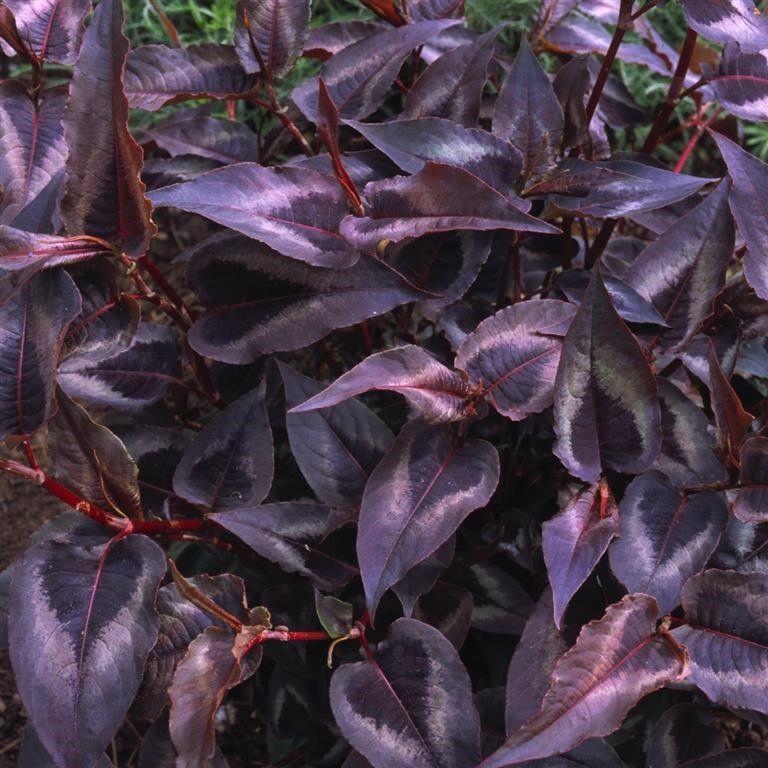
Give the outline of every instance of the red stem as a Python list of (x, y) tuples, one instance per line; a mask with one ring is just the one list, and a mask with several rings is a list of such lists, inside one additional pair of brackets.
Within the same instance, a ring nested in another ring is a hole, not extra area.
[(162, 272), (149, 258), (146, 253), (138, 259), (142, 265), (149, 273), (173, 304), (193, 322), (196, 318), (196, 314), (184, 301)]
[(718, 118), (722, 108), (718, 108), (707, 120), (699, 124), (687, 144), (674, 168), (674, 173), (680, 173), (683, 169), (692, 152), (704, 134), (707, 127)]

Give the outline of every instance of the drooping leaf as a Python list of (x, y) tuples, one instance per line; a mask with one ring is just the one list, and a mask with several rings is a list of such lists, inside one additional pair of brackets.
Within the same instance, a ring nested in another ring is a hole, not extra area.
[(747, 440), (740, 449), (740, 466), (739, 489), (733, 505), (733, 511), (737, 518), (744, 522), (753, 522), (760, 523), (768, 521), (768, 437), (754, 437)]
[[(327, 504), (345, 507), (359, 507), (366, 483), (372, 471), (391, 445), (394, 438), (388, 427), (368, 408), (356, 400), (349, 400), (331, 407), (313, 411), (286, 414), (286, 424), (291, 450), (307, 482), (320, 500)], [(323, 390), (322, 384), (299, 374), (283, 364), (279, 365), (285, 387), (286, 406), (288, 410)]]
[(413, 420), (403, 428), (388, 452), (376, 467), (368, 480), (362, 502), (358, 526), (357, 552), (370, 615), (374, 618), (381, 596), (412, 568), (433, 553), (448, 539), (471, 512), (487, 503), (496, 487), (499, 475), (498, 453), (491, 445), (481, 440), (459, 441), (450, 425), (430, 426)]
[(350, 269), (334, 270), (314, 268), (283, 256), (242, 236), (231, 233), (222, 233), (194, 247), (188, 269), (188, 281), (209, 311), (194, 324), (189, 335), (194, 350), (213, 359), (239, 364), (252, 362), (259, 356), (273, 351), (300, 348), (318, 340), (334, 328), (347, 326), (384, 313), (396, 306), (423, 297), (391, 272), (369, 259), (362, 259)]
[(543, 699), (541, 710), (517, 730), (499, 750), (481, 764), (482, 768), (499, 768), (568, 751), (588, 738), (607, 735), (616, 729), (629, 711), (643, 696), (685, 675), (684, 650), (668, 636), (657, 635), (654, 628), (659, 606), (653, 598), (639, 594), (629, 596), (609, 607), (603, 617), (586, 625), (582, 630), (575, 644), (558, 662), (554, 668), (551, 687)]
[(685, 585), (682, 592), (682, 603), (688, 625), (673, 629), (673, 636), (687, 647), (690, 659), (690, 680), (714, 702), (725, 706), (755, 710), (763, 714), (768, 713), (768, 692), (762, 682), (768, 662), (768, 623), (763, 607), (768, 596), (768, 573), (742, 573), (712, 569), (691, 578)]
[(728, 507), (722, 495), (708, 490), (688, 496), (681, 494), (664, 475), (654, 470), (635, 478), (628, 487), (619, 507), (620, 530), (618, 539), (611, 544), (609, 553), (612, 571), (630, 592), (641, 592), (657, 598), (662, 615), (679, 606), (681, 589), (689, 578), (702, 570), (715, 550), (724, 531), (728, 516)]
[(53, 413), (53, 396), (55, 368), (67, 327), (80, 311), (80, 297), (74, 283), (67, 273), (60, 269), (42, 272), (32, 278), (10, 299), (0, 306), (0, 370), (4, 371), (0, 379), (0, 439), (13, 435), (27, 435), (39, 429)]
[(725, 746), (723, 735), (714, 727), (705, 723), (704, 719), (706, 715), (694, 703), (683, 703), (668, 709), (657, 721), (647, 743), (647, 768), (675, 768), (692, 760), (722, 752)]
[(768, 121), (768, 62), (765, 51), (759, 51), (752, 53), (742, 51), (738, 43), (729, 42), (725, 45), (720, 66), (720, 72), (709, 79), (710, 84), (717, 100), (732, 114), (745, 120), (760, 122)]
[(92, 768), (122, 722), (140, 684), (145, 660), (158, 635), (158, 619), (154, 606), (157, 589), (165, 570), (165, 556), (157, 544), (138, 534), (114, 542), (103, 527), (79, 515), (66, 512), (36, 532), (32, 545), (16, 563), (11, 591), (10, 651), (16, 682), (38, 737), (57, 765)]
[(374, 659), (343, 665), (334, 672), (330, 687), (330, 701), (335, 718), (345, 738), (377, 768), (473, 768), (480, 758), (480, 720), (472, 700), (470, 679), (455, 649), (438, 630), (413, 619), (400, 618), (390, 626), (386, 639), (377, 646)]
[(192, 181), (154, 190), (149, 196), (157, 207), (170, 206), (201, 215), (266, 244), (283, 254), (315, 266), (330, 267), (350, 267), (359, 257), (338, 232), (339, 223), (347, 210), (346, 199), (334, 178), (315, 171), (288, 167), (267, 168), (254, 163), (241, 163), (204, 173)]
[(557, 441), (554, 451), (571, 473), (589, 482), (597, 481), (605, 467), (628, 473), (640, 473), (653, 464), (661, 446), (661, 418), (658, 392), (654, 377), (636, 340), (615, 311), (599, 271), (595, 267), (591, 281), (578, 312), (565, 338), (555, 384), (555, 430)]
[(400, 601), (403, 608), (403, 612), (406, 617), (412, 617), (415, 606), (419, 598), (430, 591), (444, 573), (454, 559), (456, 546), (456, 536), (453, 535), (437, 549), (434, 553), (410, 570), (405, 577), (393, 585), (392, 589)]
[(562, 345), (562, 339), (576, 313), (576, 308), (568, 303), (554, 300), (525, 301), (503, 309), (484, 321), (466, 338), (457, 351), (455, 366), (466, 372), (471, 382), (482, 383), (485, 398), (502, 414), (513, 420), (520, 420), (549, 406), (552, 402), (553, 389)]
[(544, 524), (542, 532), (542, 547), (550, 583), (552, 587), (555, 625), (559, 628), (570, 600), (594, 569), (619, 529), (619, 510), (607, 485), (601, 483), (594, 485), (573, 497), (561, 512)]
[(364, 20), (347, 20), (327, 23), (310, 29), (304, 45), (303, 56), (324, 61), (335, 55), (348, 46), (386, 29), (385, 25), (379, 22)]
[(191, 503), (205, 507), (210, 512), (256, 506), (265, 498), (271, 486), (274, 471), (273, 442), (264, 400), (264, 387), (258, 387), (232, 403), (223, 411), (215, 415), (193, 439), (181, 459), (175, 471), (173, 483), (175, 492)]
[(683, 6), (689, 26), (707, 39), (720, 43), (738, 42), (744, 51), (757, 51), (768, 47), (768, 22), (756, 8), (752, 0), (683, 0)]
[(718, 359), (714, 344), (710, 340), (708, 353), (711, 404), (715, 419), (718, 446), (726, 456), (734, 455), (745, 433), (755, 417), (744, 409), (740, 399), (723, 370)]

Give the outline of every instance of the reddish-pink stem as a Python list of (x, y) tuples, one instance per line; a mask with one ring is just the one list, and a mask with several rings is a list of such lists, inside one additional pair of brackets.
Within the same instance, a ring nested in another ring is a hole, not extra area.
[(144, 254), (139, 260), (142, 265), (149, 273), (173, 304), (193, 322), (196, 318), (196, 314), (189, 307), (168, 280), (160, 269), (149, 259), (148, 255)]

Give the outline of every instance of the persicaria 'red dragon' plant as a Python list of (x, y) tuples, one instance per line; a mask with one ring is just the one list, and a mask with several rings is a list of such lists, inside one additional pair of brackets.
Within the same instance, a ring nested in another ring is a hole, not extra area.
[[(675, 46), (659, 30), (679, 5), (655, 0), (544, 0), (528, 37), (514, 43), (504, 24), (481, 34), (464, 25), (462, 0), (365, 0), (370, 18), (311, 26), (308, 0), (238, 0), (232, 44), (182, 45), (171, 19), (164, 19), (170, 42), (129, 48), (120, 0), (6, 0), (0, 7), (4, 78), (0, 83), (0, 433), (9, 447), (0, 469), (28, 478), (70, 507), (37, 531), (28, 548), (1, 576), (2, 635), (29, 718), (18, 764), (25, 767), (90, 768), (112, 765), (127, 719), (143, 768), (227, 766), (215, 736), (223, 716), (248, 708), (236, 765), (372, 766), (382, 768), (558, 767), (749, 768), (768, 765), (768, 751), (722, 734), (768, 718), (768, 437), (763, 436), (768, 392), (768, 166), (739, 146), (744, 121), (768, 121), (768, 21), (751, 0), (681, 0), (686, 26)], [(619, 62), (662, 83), (659, 103), (640, 105), (619, 78)]]

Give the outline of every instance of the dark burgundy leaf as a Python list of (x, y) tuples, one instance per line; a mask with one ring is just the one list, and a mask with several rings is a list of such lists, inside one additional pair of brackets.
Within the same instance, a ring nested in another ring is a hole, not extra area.
[(722, 752), (725, 746), (723, 735), (714, 727), (705, 723), (704, 719), (706, 715), (693, 704), (685, 703), (668, 709), (658, 720), (647, 742), (647, 768), (677, 768), (688, 761)]
[(631, 595), (608, 608), (604, 617), (588, 624), (583, 628), (575, 644), (558, 662), (554, 668), (551, 687), (543, 699), (541, 710), (516, 731), (496, 753), (482, 763), (482, 768), (498, 768), (565, 752), (588, 738), (607, 735), (618, 727), (631, 707), (647, 694), (685, 675), (684, 650), (670, 638), (654, 633), (659, 604), (648, 595)]
[(735, 454), (744, 435), (754, 419), (753, 415), (745, 411), (738, 395), (733, 388), (728, 377), (723, 373), (714, 345), (710, 340), (708, 360), (709, 364), (711, 406), (715, 416), (715, 422), (719, 448), (723, 451), (726, 456)]
[(490, 444), (481, 440), (459, 441), (451, 426), (429, 426), (414, 420), (403, 428), (388, 452), (376, 467), (368, 480), (362, 502), (358, 526), (357, 552), (370, 615), (374, 617), (380, 599), (387, 590), (443, 544), (471, 512), (487, 503), (496, 487), (499, 475), (498, 453)]
[(245, 72), (233, 46), (213, 43), (205, 43), (182, 48), (172, 48), (162, 45), (145, 45), (133, 50), (128, 57), (125, 70), (125, 90), (130, 107), (154, 111), (164, 106), (198, 98), (224, 99), (250, 93), (256, 85), (256, 77)]
[(653, 464), (661, 446), (661, 418), (658, 392), (653, 374), (636, 340), (615, 311), (598, 269), (594, 267), (592, 279), (580, 308), (565, 338), (555, 385), (555, 432), (558, 438), (554, 451), (571, 473), (589, 482), (596, 482), (605, 468), (628, 473), (640, 473)]
[(418, 599), (432, 589), (454, 559), (456, 544), (456, 537), (454, 534), (432, 554), (409, 571), (404, 578), (391, 587), (400, 601), (403, 608), (403, 612), (406, 617), (411, 617)]
[(707, 490), (690, 496), (681, 494), (659, 471), (650, 471), (634, 479), (627, 489), (619, 507), (620, 530), (618, 539), (612, 543), (609, 552), (611, 567), (618, 579), (632, 592), (642, 592), (657, 598), (662, 615), (668, 613), (679, 605), (681, 588), (689, 578), (702, 570), (715, 550), (724, 531), (728, 516), (728, 508), (722, 494)]
[(316, 266), (329, 267), (349, 267), (357, 261), (358, 255), (338, 233), (339, 223), (347, 210), (346, 198), (334, 179), (322, 173), (306, 169), (286, 167), (267, 168), (254, 163), (241, 163), (205, 173), (191, 181), (155, 190), (149, 195), (157, 207), (171, 206), (193, 213), (197, 213), (264, 243), (283, 254)]
[(325, 595), (315, 590), (315, 608), (318, 619), (329, 636), (334, 639), (348, 635), (353, 626), (354, 616), (354, 606), (330, 595)]
[[(239, 58), (246, 72), (259, 72), (262, 62), (271, 77), (279, 78), (287, 74), (302, 51), (307, 34), (310, 14), (310, 3), (305, 0), (238, 0), (235, 7), (236, 20), (235, 33), (235, 46)], [(258, 59), (253, 50), (253, 45), (259, 53)]]
[(223, 411), (215, 415), (193, 439), (179, 462), (174, 475), (173, 485), (176, 493), (191, 503), (202, 506), (212, 512), (256, 506), (265, 498), (271, 486), (274, 471), (273, 442), (264, 400), (264, 387), (258, 387), (231, 404)]
[(414, 619), (400, 618), (390, 626), (386, 639), (378, 645), (375, 656), (366, 661), (344, 665), (335, 671), (331, 680), (330, 699), (335, 718), (345, 738), (377, 768), (473, 768), (480, 759), (480, 719), (472, 700), (470, 679), (455, 649), (439, 631)]
[(470, 381), (483, 385), (485, 398), (501, 413), (516, 422), (551, 405), (555, 378), (560, 357), (561, 341), (576, 313), (575, 306), (554, 299), (520, 303), (503, 309), (481, 323), (463, 342), (457, 352), (455, 366), (466, 372)]
[(298, 573), (312, 579), (318, 589), (331, 590), (344, 586), (357, 572), (354, 567), (323, 551), (320, 545), (327, 534), (330, 511), (326, 506), (310, 502), (283, 502), (221, 512), (207, 517), (235, 535), (261, 556), (277, 563), (285, 571)]
[(768, 759), (768, 750), (753, 748), (730, 749), (719, 754), (698, 759), (684, 764), (683, 768), (762, 768)]
[(310, 30), (304, 45), (303, 56), (325, 61), (350, 45), (373, 35), (386, 29), (385, 25), (379, 22), (358, 20), (348, 20), (327, 23)]
[(421, 596), (417, 602), (413, 614), (413, 618), (435, 627), (445, 636), (458, 651), (463, 645), (470, 628), (473, 608), (473, 601), (472, 594), (466, 589), (446, 583), (439, 583), (429, 592)]
[(591, 84), (591, 79), (587, 57), (581, 56), (572, 59), (560, 68), (552, 83), (552, 87), (560, 103), (564, 118), (562, 134), (562, 144), (563, 148), (575, 147), (586, 141), (589, 130), (587, 123), (586, 104)]
[(0, 306), (0, 369), (5, 373), (0, 378), (0, 439), (13, 435), (27, 435), (39, 429), (53, 413), (53, 393), (55, 368), (67, 327), (80, 311), (80, 297), (73, 281), (64, 270), (52, 270), (37, 274), (10, 299)]
[[(397, 173), (397, 166), (375, 148), (351, 152), (345, 152), (343, 158), (344, 167), (352, 181), (361, 188), (369, 182), (389, 177)], [(308, 168), (330, 175), (334, 174), (333, 162), (329, 153), (325, 153), (308, 157), (296, 157), (289, 161), (288, 165), (294, 167)]]
[(747, 440), (741, 448), (740, 457), (740, 466), (739, 489), (733, 505), (734, 515), (744, 522), (754, 522), (759, 523), (768, 522), (768, 437), (755, 437)]
[(751, 53), (743, 52), (737, 43), (729, 42), (724, 49), (720, 67), (720, 73), (710, 78), (709, 82), (717, 100), (731, 113), (743, 119), (761, 122), (768, 121), (768, 62), (765, 51)]
[[(25, 726), (16, 768), (59, 768), (59, 763), (55, 762), (41, 742), (33, 725), (28, 721)], [(102, 752), (94, 764), (94, 768), (113, 768), (113, 762)]]
[(764, 608), (768, 595), (768, 573), (740, 573), (729, 571), (709, 570), (690, 579), (682, 590), (682, 603), (688, 625), (673, 629), (674, 637), (686, 646), (690, 659), (690, 678), (715, 704), (744, 709), (751, 709), (764, 714), (768, 713), (768, 691), (762, 682), (768, 662), (768, 622)]
[(530, 49), (527, 39), (523, 35), (516, 59), (495, 102), (493, 125), (493, 133), (511, 142), (523, 154), (526, 176), (547, 171), (554, 165), (555, 158), (563, 139), (563, 110), (548, 78)]
[[(177, 753), (172, 743), (169, 732), (168, 713), (163, 713), (150, 727), (144, 736), (139, 753), (139, 758), (138, 768), (176, 768)], [(229, 765), (217, 747), (213, 758), (207, 762), (205, 768), (229, 768)]]
[(287, 258), (242, 236), (224, 233), (202, 243), (193, 250), (188, 270), (188, 281), (210, 311), (194, 324), (190, 333), (190, 342), (197, 351), (211, 358), (237, 364), (252, 362), (263, 354), (278, 350), (301, 348), (321, 338), (332, 329), (357, 323), (423, 296), (400, 280), (390, 271), (367, 259), (359, 261), (354, 267), (339, 271), (314, 268)]
[[(323, 66), (320, 73), (342, 118), (351, 119), (363, 119), (377, 108), (398, 74), (402, 63), (413, 49), (423, 44), (451, 25), (456, 24), (455, 20), (421, 21), (404, 27), (386, 29), (345, 47)], [(292, 99), (310, 120), (315, 121), (317, 113), (318, 80), (313, 78), (298, 86), (292, 93)]]
[(145, 660), (157, 637), (158, 619), (154, 606), (157, 588), (165, 570), (165, 557), (159, 546), (139, 534), (114, 541), (101, 526), (74, 513), (64, 513), (35, 533), (32, 545), (16, 563), (11, 590), (10, 654), (19, 691), (42, 744), (58, 765), (91, 768), (112, 739), (139, 687)]
[[(388, 427), (368, 408), (356, 400), (349, 400), (324, 410), (286, 414), (286, 424), (291, 450), (307, 482), (320, 500), (327, 504), (345, 507), (359, 507), (367, 480), (376, 465), (390, 447), (394, 438)], [(285, 387), (286, 408), (290, 409), (322, 391), (323, 385), (294, 371), (287, 366), (279, 364)]]
[(573, 497), (560, 513), (544, 524), (542, 534), (542, 547), (550, 583), (552, 587), (555, 625), (559, 628), (569, 601), (590, 575), (619, 529), (618, 508), (608, 486), (602, 483), (594, 485)]
[(589, 739), (579, 746), (563, 755), (525, 762), (523, 768), (627, 768), (626, 764), (621, 760), (614, 750), (603, 739)]
[(744, 51), (757, 51), (768, 47), (768, 22), (755, 7), (752, 0), (682, 0), (689, 26), (706, 38), (720, 43), (738, 42)]
[(0, 82), (0, 184), (4, 193), (0, 201), (0, 223), (12, 223), (25, 206), (41, 193), (65, 164), (67, 151), (61, 122), (66, 100), (66, 90), (59, 88), (42, 91), (36, 107), (22, 81), (8, 79)]
[(53, 176), (40, 193), (27, 204), (17, 215), (11, 223), (12, 226), (25, 231), (46, 234), (51, 234), (60, 229), (59, 204), (65, 180), (65, 168), (61, 167)]

